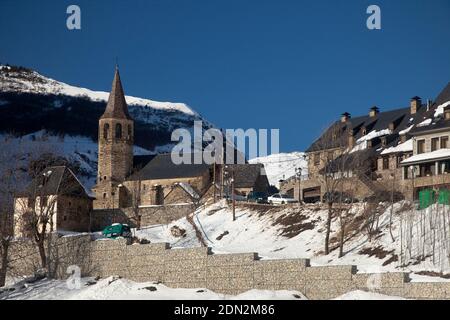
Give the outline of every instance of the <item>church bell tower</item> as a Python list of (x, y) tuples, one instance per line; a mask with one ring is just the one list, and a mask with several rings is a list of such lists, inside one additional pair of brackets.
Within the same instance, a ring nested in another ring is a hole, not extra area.
[(111, 90), (105, 111), (99, 120), (98, 137), (98, 166), (97, 183), (94, 188), (96, 196), (96, 201), (94, 201), (94, 208), (106, 208), (110, 209), (119, 207), (119, 192), (118, 187), (128, 176), (131, 172), (133, 164), (134, 126), (134, 122), (129, 114), (121, 81), (118, 68), (116, 67)]

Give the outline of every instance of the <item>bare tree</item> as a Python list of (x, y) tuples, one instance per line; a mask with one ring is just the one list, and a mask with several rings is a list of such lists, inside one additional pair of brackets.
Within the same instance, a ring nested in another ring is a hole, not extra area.
[(348, 141), (346, 133), (346, 127), (341, 123), (335, 123), (328, 128), (314, 144), (315, 152), (313, 155), (313, 161), (319, 160), (318, 177), (324, 189), (324, 200), (327, 204), (328, 210), (327, 214), (324, 250), (325, 254), (329, 254), (330, 250), (329, 246), (331, 229), (331, 224), (333, 217), (333, 204), (337, 201), (336, 196), (340, 189), (343, 181), (342, 176), (339, 172), (339, 168), (344, 164), (345, 158), (344, 152), (348, 153)]

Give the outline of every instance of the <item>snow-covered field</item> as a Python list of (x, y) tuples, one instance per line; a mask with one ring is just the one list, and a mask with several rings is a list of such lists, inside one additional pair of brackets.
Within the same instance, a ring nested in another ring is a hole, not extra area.
[[(275, 291), (269, 290), (258, 290), (254, 289), (237, 295), (228, 295), (220, 294), (204, 288), (189, 289), (177, 288), (170, 288), (162, 284), (152, 282), (138, 283), (128, 280), (112, 276), (107, 278), (96, 281), (91, 278), (83, 278), (77, 283), (72, 281), (52, 280), (45, 279), (29, 284), (20, 283), (10, 288), (14, 288), (14, 291), (6, 291), (0, 294), (0, 300), (6, 299), (23, 300), (306, 300), (306, 298), (301, 292), (284, 290)], [(336, 300), (384, 300), (401, 299), (403, 298), (387, 296), (375, 293), (360, 291), (353, 291), (336, 298)]]
[(279, 181), (288, 179), (296, 174), (296, 169), (302, 169), (302, 175), (307, 175), (307, 162), (305, 158), (305, 154), (302, 152), (294, 152), (290, 153), (286, 153), (274, 154), (264, 157), (260, 157), (248, 160), (252, 164), (256, 163), (260, 163), (264, 164), (265, 170), (270, 184), (279, 187)]
[[(404, 266), (400, 266), (400, 212), (406, 203), (401, 202), (394, 204), (394, 209), (392, 233), (394, 237), (393, 242), (389, 230), (390, 205), (379, 206), (381, 213), (378, 220), (379, 232), (369, 241), (367, 234), (358, 221), (357, 217), (362, 214), (365, 204), (361, 203), (355, 204), (352, 210), (354, 217), (347, 225), (349, 231), (344, 248), (345, 256), (338, 258), (337, 238), (339, 230), (339, 223), (336, 217), (332, 223), (331, 246), (332, 252), (327, 255), (323, 254), (327, 210), (316, 205), (310, 205), (299, 208), (297, 204), (289, 207), (276, 207), (269, 210), (265, 207), (251, 206), (238, 206), (236, 212), (237, 220), (232, 222), (232, 214), (230, 209), (225, 203), (215, 204), (197, 211), (194, 215), (194, 221), (201, 232), (208, 246), (216, 253), (233, 253), (256, 252), (264, 259), (287, 258), (309, 258), (312, 266), (325, 265), (357, 265), (359, 272), (382, 272), (405, 271), (420, 272), (420, 274), (411, 274), (412, 281), (449, 281), (449, 279), (429, 276), (427, 272), (444, 273), (450, 270), (434, 264), (431, 257), (427, 257), (422, 261), (410, 261)], [(157, 225), (144, 228), (136, 232), (137, 237), (148, 239), (152, 242), (169, 242), (172, 247), (184, 247), (201, 246), (192, 227), (186, 219), (182, 218), (167, 225)], [(171, 234), (170, 228), (175, 225), (186, 230), (186, 236), (178, 239)]]

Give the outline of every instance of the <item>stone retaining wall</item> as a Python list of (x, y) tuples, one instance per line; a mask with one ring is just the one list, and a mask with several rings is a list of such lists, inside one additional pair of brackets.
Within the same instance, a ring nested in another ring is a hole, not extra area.
[[(52, 264), (57, 278), (67, 278), (66, 269), (71, 265), (80, 265), (83, 275), (106, 277), (116, 275), (139, 282), (150, 281), (159, 281), (170, 287), (189, 288), (206, 288), (220, 293), (233, 294), (241, 293), (253, 288), (275, 290), (298, 290), (311, 299), (329, 299), (357, 289), (416, 299), (450, 299), (450, 283), (410, 283), (407, 273), (360, 274), (355, 266), (332, 266), (310, 267), (308, 259), (293, 259), (261, 260), (256, 253), (224, 254), (212, 254), (209, 248), (201, 247), (181, 249), (171, 249), (167, 243), (163, 243), (127, 245), (126, 239), (90, 241), (90, 236), (66, 237), (58, 239), (52, 247)], [(21, 251), (14, 250), (16, 257), (22, 252), (22, 259), (17, 259), (13, 265), (15, 271), (30, 271), (36, 260), (37, 253), (32, 254), (29, 245), (17, 243), (13, 246), (26, 248)], [(23, 253), (28, 253), (25, 258)]]
[[(195, 204), (174, 204), (172, 205), (162, 205), (148, 206), (139, 208), (139, 215), (141, 215), (141, 226), (146, 226), (160, 224), (166, 224), (184, 217), (189, 214), (195, 211)], [(91, 231), (97, 231), (101, 230), (112, 223), (127, 223), (133, 226), (135, 225), (133, 208), (123, 208), (119, 209), (94, 209), (91, 218)]]

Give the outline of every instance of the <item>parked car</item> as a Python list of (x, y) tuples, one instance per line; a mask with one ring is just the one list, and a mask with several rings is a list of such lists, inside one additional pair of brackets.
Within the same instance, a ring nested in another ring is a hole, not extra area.
[(288, 195), (279, 193), (277, 193), (269, 197), (268, 198), (268, 202), (271, 204), (281, 204), (294, 203), (298, 201), (293, 198), (290, 198)]
[(353, 198), (348, 194), (344, 192), (340, 193), (342, 192), (337, 192), (330, 193), (332, 192), (326, 192), (323, 197), (323, 202), (326, 203), (330, 200), (335, 203), (338, 203), (342, 201), (342, 203), (346, 203), (347, 204), (355, 202), (359, 202), (358, 201), (356, 198)]
[(115, 238), (119, 237), (130, 238), (132, 237), (131, 228), (126, 224), (115, 223), (110, 226), (108, 226), (104, 229), (102, 233), (105, 237), (110, 238)]
[(224, 195), (224, 197), (226, 200), (230, 200), (230, 201), (234, 198), (235, 201), (245, 201), (248, 199), (244, 196), (240, 195), (234, 195), (232, 199), (231, 195)]
[(257, 192), (251, 191), (247, 196), (247, 201), (250, 202), (263, 203), (267, 203), (268, 196), (267, 195), (265, 192)]

